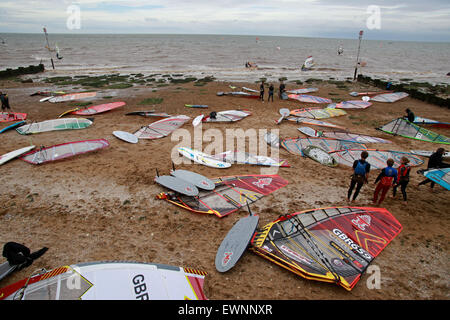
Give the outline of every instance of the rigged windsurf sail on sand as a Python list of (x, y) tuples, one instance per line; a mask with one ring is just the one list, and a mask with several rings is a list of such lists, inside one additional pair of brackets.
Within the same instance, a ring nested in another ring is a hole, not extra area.
[(429, 179), (437, 183), (443, 187), (448, 190), (450, 190), (450, 168), (441, 168), (437, 169), (427, 170), (424, 172), (424, 176)]
[(324, 98), (316, 96), (301, 94), (289, 94), (288, 97), (289, 99), (294, 100), (301, 102), (308, 103), (316, 103), (318, 104), (323, 103), (328, 103), (326, 104), (332, 103), (332, 100), (327, 98)]
[(368, 266), (374, 259), (402, 230), (402, 226), (388, 210), (382, 208), (348, 207), (330, 207), (299, 212), (282, 216), (273, 222), (263, 227), (261, 231), (257, 231), (251, 240), (252, 250), (259, 255), (298, 275), (307, 279), (335, 283), (350, 291), (355, 286)]
[(330, 138), (288, 138), (283, 140), (280, 144), (290, 153), (305, 156), (302, 150), (308, 146), (311, 145), (319, 147), (329, 153), (334, 151), (350, 149), (366, 149), (366, 146), (364, 144), (352, 141), (332, 139)]
[(344, 101), (337, 104), (336, 103), (336, 108), (343, 109), (363, 109), (367, 108), (373, 104), (370, 102), (359, 100), (350, 100), (348, 101)]
[(44, 269), (39, 273), (0, 289), (0, 300), (116, 300), (207, 300), (203, 291), (204, 279), (207, 273), (200, 270), (159, 264), (122, 261), (107, 261), (103, 262), (96, 262), (80, 263), (68, 266), (64, 266), (48, 271)]
[(57, 119), (47, 120), (40, 122), (35, 122), (28, 124), (26, 124), (16, 129), (17, 132), (24, 135), (33, 134), (51, 131), (60, 130), (71, 130), (84, 129), (88, 127), (93, 123), (91, 120), (82, 118), (66, 118), (64, 119)]
[(345, 130), (345, 128), (331, 123), (315, 119), (308, 118), (302, 117), (292, 116), (290, 116), (286, 118), (286, 120), (297, 123), (297, 124), (300, 123), (309, 125), (313, 125), (325, 127), (336, 128), (340, 129)]
[(372, 101), (383, 102), (392, 103), (407, 97), (410, 95), (404, 92), (393, 92), (395, 93), (390, 93), (380, 94), (375, 96), (371, 98)]
[(348, 113), (344, 110), (331, 108), (316, 108), (312, 107), (314, 108), (308, 108), (296, 109), (291, 111), (290, 114), (294, 116), (301, 117), (316, 119), (322, 119), (334, 117), (339, 116), (345, 115)]
[(334, 131), (318, 131), (314, 129), (307, 127), (301, 127), (297, 129), (304, 134), (313, 137), (319, 137), (336, 139), (343, 140), (352, 141), (362, 143), (391, 143), (391, 141), (376, 137), (355, 133), (344, 132)]
[(300, 88), (298, 89), (294, 89), (285, 91), (288, 93), (295, 94), (303, 94), (307, 93), (316, 92), (320, 89), (316, 88)]
[(41, 164), (47, 162), (59, 160), (77, 155), (95, 151), (105, 148), (109, 146), (109, 142), (105, 139), (95, 139), (93, 140), (86, 140), (70, 142), (51, 146), (49, 147), (42, 147), (37, 150), (34, 150), (27, 153), (20, 157), (20, 159), (33, 164)]
[(450, 138), (447, 137), (426, 129), (414, 124), (403, 118), (398, 118), (378, 128), (377, 129), (387, 133), (413, 139), (430, 142), (444, 144), (450, 144)]
[(444, 122), (426, 118), (416, 116), (413, 122), (413, 123), (423, 125), (429, 125), (435, 127), (449, 128), (450, 127), (450, 123), (448, 122)]
[(218, 154), (216, 154), (213, 158), (227, 162), (233, 163), (244, 164), (267, 166), (286, 167), (290, 167), (290, 166), (287, 160), (277, 159), (271, 158), (266, 156), (260, 155), (251, 154), (247, 152), (233, 151), (228, 151)]
[(241, 91), (238, 91), (234, 92), (217, 92), (217, 96), (228, 96), (241, 97), (250, 98), (259, 99), (260, 96), (255, 94), (253, 94), (246, 92)]
[(187, 116), (183, 115), (178, 115), (180, 116), (169, 117), (152, 123), (147, 126), (142, 127), (137, 131), (133, 134), (140, 139), (156, 139), (164, 137), (168, 135), (180, 127), (191, 118)]
[(361, 159), (361, 152), (366, 150), (369, 154), (369, 156), (366, 160), (371, 166), (371, 168), (382, 169), (386, 167), (386, 161), (390, 158), (394, 160), (394, 164), (393, 167), (399, 167), (401, 164), (401, 158), (406, 157), (409, 161), (409, 166), (420, 166), (424, 161), (411, 153), (405, 152), (388, 150), (366, 149), (346, 149), (348, 150), (343, 150), (331, 152), (331, 154), (338, 163), (348, 166), (352, 167), (354, 162), (355, 161)]
[(246, 117), (252, 114), (249, 110), (225, 110), (227, 111), (212, 112), (207, 116), (203, 117), (202, 122), (233, 122), (241, 120)]
[(195, 213), (208, 214), (216, 215), (221, 218), (230, 214), (236, 211), (242, 207), (252, 203), (288, 184), (289, 183), (278, 175), (247, 175), (243, 176), (234, 176), (222, 177), (211, 179), (215, 184), (215, 189), (211, 191), (200, 190), (199, 195), (194, 197), (189, 197), (174, 193), (162, 193), (157, 196), (158, 199), (163, 199), (173, 204)]

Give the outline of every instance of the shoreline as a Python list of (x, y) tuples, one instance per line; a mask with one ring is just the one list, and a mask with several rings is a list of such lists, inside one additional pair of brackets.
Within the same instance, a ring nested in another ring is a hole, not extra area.
[[(131, 145), (117, 139), (111, 134), (113, 130), (133, 131), (156, 120), (137, 116), (124, 116), (127, 112), (150, 109), (171, 114), (185, 114), (192, 118), (201, 113), (241, 108), (250, 110), (252, 115), (233, 124), (203, 124), (203, 130), (216, 129), (223, 133), (227, 129), (279, 129), (282, 138), (303, 136), (297, 130), (298, 125), (285, 121), (277, 127), (274, 123), (281, 108), (295, 109), (314, 105), (278, 99), (276, 93), (273, 102), (215, 95), (220, 91), (231, 91), (229, 85), (259, 88), (256, 83), (220, 81), (210, 79), (175, 82), (162, 75), (151, 82), (137, 74), (97, 87), (84, 87), (83, 83), (60, 84), (65, 81), (23, 83), (11, 80), (0, 80), (1, 89), (7, 92), (14, 111), (27, 113), (29, 121), (41, 121), (54, 118), (77, 103), (39, 103), (39, 97), (29, 97), (38, 87), (52, 90), (97, 91), (102, 93), (101, 98), (87, 101), (96, 104), (125, 100), (127, 106), (95, 116), (94, 125), (88, 129), (43, 133), (31, 136), (22, 136), (12, 130), (3, 134), (0, 155), (27, 144), (50, 145), (83, 139), (106, 138), (112, 144), (105, 150), (35, 167), (19, 159), (12, 160), (1, 167), (4, 182), (0, 188), (0, 230), (3, 240), (21, 242), (33, 250), (45, 246), (50, 250), (30, 267), (15, 273), (0, 282), (0, 288), (27, 277), (35, 269), (41, 267), (51, 269), (74, 263), (108, 260), (132, 260), (196, 268), (207, 272), (204, 290), (209, 300), (346, 299), (449, 299), (448, 258), (449, 241), (448, 192), (437, 184), (434, 193), (429, 192), (429, 186), (415, 187), (424, 178), (416, 172), (427, 165), (412, 168), (411, 181), (407, 190), (410, 199), (406, 208), (400, 199), (392, 199), (388, 196), (383, 204), (403, 225), (403, 230), (371, 264), (380, 266), (382, 283), (380, 290), (371, 290), (365, 285), (370, 275), (364, 274), (354, 289), (348, 292), (335, 285), (303, 279), (247, 251), (237, 265), (229, 273), (221, 274), (215, 270), (214, 262), (216, 251), (227, 232), (238, 219), (247, 215), (244, 209), (223, 218), (195, 214), (155, 199), (155, 195), (166, 190), (153, 182), (156, 169), (166, 174), (170, 169), (170, 150), (179, 142), (167, 137)], [(276, 219), (281, 214), (292, 213), (320, 207), (349, 205), (345, 199), (352, 169), (342, 166), (330, 168), (280, 150), (279, 157), (288, 160), (292, 167), (279, 169), (278, 174), (289, 181), (288, 185), (254, 203), (250, 209), (260, 215), (260, 227)], [(385, 138), (394, 142), (389, 146), (378, 144), (370, 147), (403, 151), (414, 149), (436, 150), (440, 145), (385, 134), (374, 129), (377, 125), (403, 115), (406, 107), (423, 117), (450, 122), (450, 112), (438, 106), (408, 97), (393, 104), (375, 103), (365, 110), (348, 110), (347, 115), (325, 120), (347, 128), (351, 131)], [(309, 85), (320, 89), (315, 95), (338, 101), (354, 99), (347, 93), (352, 91), (373, 90), (373, 86), (358, 82), (302, 81), (302, 85), (287, 80), (287, 90)], [(260, 166), (234, 165), (224, 171), (193, 164), (178, 167), (196, 172), (210, 178), (227, 175), (259, 174)], [(355, 206), (370, 206), (377, 170), (369, 178), (370, 184), (364, 186)], [(210, 108), (203, 110), (187, 109), (184, 104), (207, 104)], [(434, 128), (430, 130), (449, 136), (448, 129)], [(102, 84), (101, 77), (86, 80), (92, 84)], [(188, 122), (181, 128), (193, 133), (192, 123)], [(146, 100), (157, 103), (141, 104)]]

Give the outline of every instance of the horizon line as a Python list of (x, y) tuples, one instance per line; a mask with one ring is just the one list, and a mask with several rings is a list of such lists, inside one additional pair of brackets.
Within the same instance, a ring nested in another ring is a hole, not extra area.
[[(55, 35), (180, 35), (217, 36), (232, 36), (255, 37), (280, 37), (303, 38), (313, 38), (326, 39), (349, 40), (358, 40), (358, 35), (355, 36), (355, 38), (345, 37), (340, 38), (328, 36), (304, 36), (282, 35), (267, 35), (237, 34), (229, 33), (231, 34), (211, 33), (212, 34), (204, 33), (150, 33), (138, 32), (139, 33), (122, 32), (124, 33), (118, 32), (111, 33), (107, 32), (87, 32), (83, 33), (63, 32), (57, 32), (53, 33), (48, 33)], [(388, 39), (364, 39), (362, 40), (371, 41), (388, 41), (411, 42), (416, 42), (439, 43), (450, 43), (450, 40), (443, 40), (439, 41), (433, 40), (410, 40)], [(0, 31), (0, 34), (40, 34), (43, 32), (12, 32)]]

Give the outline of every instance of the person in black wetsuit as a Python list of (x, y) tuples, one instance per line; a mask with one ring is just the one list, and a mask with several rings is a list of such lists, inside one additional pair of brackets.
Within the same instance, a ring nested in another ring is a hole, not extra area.
[(405, 117), (409, 122), (414, 122), (415, 118), (415, 114), (408, 108), (405, 110), (407, 114)]
[(2, 254), (8, 261), (10, 265), (19, 265), (19, 270), (26, 267), (30, 266), (33, 262), (35, 260), (44, 254), (48, 249), (47, 247), (43, 247), (43, 248), (35, 252), (31, 253), (30, 249), (23, 245), (15, 242), (9, 242), (4, 245)]
[(1, 105), (2, 111), (8, 110), (6, 109), (11, 110), (9, 103), (9, 99), (7, 94), (5, 93), (0, 92), (0, 98), (2, 106)]
[[(427, 169), (427, 170), (441, 168), (446, 168), (450, 167), (450, 164), (446, 163), (443, 162), (443, 154), (445, 153), (445, 149), (443, 148), (438, 148), (430, 157), (428, 162)], [(426, 184), (431, 182), (430, 186), (432, 191), (433, 190), (435, 183), (435, 182), (427, 178), (425, 180), (421, 181), (418, 185), (418, 186)]]
[(407, 201), (407, 197), (406, 188), (409, 182), (409, 177), (411, 169), (412, 168), (408, 165), (409, 161), (410, 160), (406, 157), (402, 157), (401, 160), (401, 164), (398, 169), (398, 177), (393, 187), (393, 198), (397, 197), (396, 196), (397, 187), (400, 186), (403, 197), (404, 202), (406, 205)]
[(270, 84), (269, 88), (268, 97), (268, 103), (271, 99), (273, 103), (273, 99), (274, 89), (273, 84)]
[(264, 81), (262, 81), (260, 87), (260, 99), (263, 103), (264, 101), (264, 92), (265, 90), (264, 85)]
[(364, 150), (361, 154), (361, 160), (355, 160), (353, 164), (354, 173), (353, 173), (350, 186), (348, 190), (347, 200), (350, 201), (353, 190), (356, 185), (356, 189), (352, 201), (355, 201), (364, 183), (367, 183), (370, 170), (370, 164), (366, 160), (368, 156), (368, 152)]
[(279, 92), (279, 98), (282, 99), (282, 94), (284, 93), (285, 89), (285, 83), (284, 85), (283, 81), (280, 81)]

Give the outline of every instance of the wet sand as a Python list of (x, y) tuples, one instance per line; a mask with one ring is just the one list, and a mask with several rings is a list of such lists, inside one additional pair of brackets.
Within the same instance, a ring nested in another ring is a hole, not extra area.
[[(166, 175), (171, 168), (171, 151), (179, 142), (167, 137), (155, 140), (140, 140), (138, 144), (129, 144), (112, 136), (114, 130), (133, 132), (157, 119), (135, 116), (125, 116), (127, 112), (152, 109), (174, 115), (185, 114), (192, 118), (182, 128), (193, 134), (192, 119), (199, 114), (231, 109), (249, 109), (253, 115), (232, 124), (203, 124), (203, 132), (213, 127), (225, 134), (225, 129), (279, 129), (282, 138), (303, 136), (297, 129), (299, 125), (286, 121), (276, 127), (280, 107), (294, 109), (314, 105), (280, 100), (275, 96), (274, 102), (215, 95), (220, 91), (230, 91), (229, 84), (259, 89), (259, 84), (245, 83), (211, 82), (202, 87), (192, 83), (176, 84), (156, 89), (146, 86), (97, 92), (114, 98), (91, 100), (95, 104), (125, 100), (126, 106), (94, 116), (94, 124), (87, 129), (49, 132), (24, 137), (13, 130), (1, 134), (0, 155), (27, 145), (45, 146), (86, 139), (106, 138), (111, 146), (100, 151), (37, 166), (15, 159), (1, 166), (2, 182), (0, 188), (0, 242), (13, 241), (23, 243), (34, 251), (44, 246), (51, 248), (29, 268), (15, 273), (0, 282), (0, 288), (27, 277), (37, 268), (52, 269), (63, 265), (102, 260), (128, 260), (157, 263), (196, 268), (207, 272), (204, 290), (210, 300), (271, 299), (449, 299), (449, 192), (437, 184), (431, 193), (429, 185), (417, 187), (417, 183), (425, 178), (416, 172), (427, 164), (412, 169), (408, 191), (409, 200), (406, 206), (401, 199), (401, 192), (395, 200), (388, 196), (383, 204), (403, 225), (403, 230), (371, 264), (379, 266), (381, 274), (381, 289), (369, 289), (366, 283), (370, 275), (365, 274), (350, 293), (338, 286), (304, 279), (248, 251), (230, 272), (222, 274), (214, 269), (215, 252), (228, 231), (238, 219), (248, 214), (244, 209), (222, 218), (191, 213), (154, 197), (165, 189), (153, 182), (156, 170)], [(293, 155), (281, 149), (278, 157), (288, 160), (292, 167), (279, 169), (278, 174), (290, 182), (287, 186), (258, 201), (251, 206), (252, 211), (260, 215), (260, 227), (284, 214), (322, 207), (347, 205), (346, 195), (352, 169), (341, 165), (336, 168), (325, 167), (309, 159)], [(373, 148), (407, 151), (414, 149), (435, 150), (441, 145), (388, 135), (374, 128), (405, 114), (406, 107), (423, 117), (450, 122), (450, 110), (408, 98), (392, 104), (375, 102), (366, 110), (347, 110), (348, 115), (324, 120), (347, 128), (353, 132), (377, 136), (391, 140), (391, 145), (368, 145)], [(53, 119), (63, 112), (73, 107), (73, 103), (39, 103), (40, 96), (30, 96), (34, 91), (58, 89), (43, 83), (22, 83), (2, 81), (0, 87), (9, 94), (11, 106), (14, 111), (27, 113), (29, 122)], [(195, 171), (208, 177), (251, 174), (260, 174), (261, 166), (235, 165), (228, 169), (215, 169), (195, 164), (182, 164), (178, 168)], [(355, 99), (347, 94), (352, 91), (378, 90), (358, 83), (347, 84), (347, 90), (324, 82), (310, 85), (321, 89), (313, 95), (342, 100)], [(369, 184), (364, 186), (354, 206), (370, 206), (378, 170), (371, 172)], [(164, 98), (163, 103), (152, 106), (138, 105), (145, 98)], [(187, 109), (184, 104), (208, 104), (210, 109)], [(429, 128), (445, 135), (450, 135), (449, 129)], [(287, 83), (287, 90), (305, 86)], [(8, 124), (1, 123), (0, 129)], [(204, 149), (209, 142), (203, 142)]]

